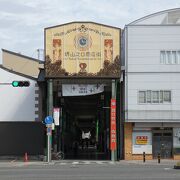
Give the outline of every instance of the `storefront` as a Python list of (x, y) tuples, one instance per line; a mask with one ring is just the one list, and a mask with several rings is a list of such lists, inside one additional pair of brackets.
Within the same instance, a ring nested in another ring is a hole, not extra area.
[(156, 159), (158, 156), (159, 153), (161, 157), (163, 159), (179, 159), (180, 142), (179, 135), (179, 128), (175, 127), (176, 125), (175, 123), (169, 124), (171, 123), (125, 123), (125, 159), (128, 160), (134, 160), (139, 159), (137, 160), (143, 159), (143, 154), (145, 151), (146, 157), (146, 159)]

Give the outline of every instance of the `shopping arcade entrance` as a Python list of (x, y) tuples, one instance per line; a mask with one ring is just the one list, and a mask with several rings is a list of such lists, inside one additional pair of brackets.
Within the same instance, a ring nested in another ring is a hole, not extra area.
[[(111, 160), (117, 160), (118, 144), (117, 140), (119, 137), (116, 126), (118, 127), (119, 119), (119, 103), (116, 100), (116, 92), (121, 92), (114, 86), (118, 85), (117, 81), (121, 76), (121, 59), (120, 61), (121, 53), (121, 44), (120, 46), (121, 38), (121, 29), (116, 27), (109, 26), (92, 22), (70, 22), (72, 23), (63, 24), (56, 26), (45, 28), (45, 76), (48, 82), (48, 104), (47, 115), (53, 115), (53, 108), (56, 104), (52, 103), (56, 101), (56, 98), (59, 90), (53, 90), (55, 83), (54, 81), (60, 81), (56, 88), (60, 88), (64, 84), (102, 84), (107, 80), (111, 86), (107, 85), (111, 90), (111, 101), (107, 100), (109, 101), (108, 106), (109, 108), (111, 102), (111, 122), (111, 130), (105, 125), (111, 136)], [(85, 98), (62, 98), (64, 97), (57, 98), (60, 103), (56, 105), (61, 105), (62, 113), (62, 124), (59, 135), (62, 139), (60, 142), (60, 146), (65, 152), (68, 148), (67, 156), (71, 149), (66, 147), (65, 142), (69, 141), (65, 139), (65, 134), (72, 134), (66, 131), (67, 127), (71, 127), (71, 124), (78, 124), (78, 127), (86, 126), (91, 127), (99, 127), (98, 130), (98, 143), (99, 141), (99, 137), (103, 137), (100, 130), (100, 126), (106, 124), (105, 121), (101, 120), (101, 116), (107, 118), (109, 116), (101, 115), (102, 108), (98, 107), (100, 97), (100, 103), (103, 96), (103, 94), (91, 96), (90, 100), (86, 98), (85, 102), (92, 102), (94, 109), (91, 114), (79, 115), (73, 115), (73, 111), (71, 107), (82, 107), (78, 109), (81, 113), (90, 112), (90, 104), (84, 104), (83, 99)], [(86, 125), (79, 125), (81, 121), (85, 122), (90, 121), (93, 125), (87, 125), (91, 123), (85, 123)], [(71, 105), (75, 101), (75, 106)], [(103, 99), (106, 101), (105, 94)], [(106, 111), (110, 111), (107, 107)], [(116, 107), (116, 101), (118, 105)], [(84, 109), (86, 107), (88, 111)], [(100, 120), (102, 124), (99, 124)]]
[[(53, 135), (53, 139), (52, 143), (53, 147), (53, 151), (57, 151), (62, 150), (65, 154), (65, 159), (99, 159), (106, 160), (111, 159), (110, 144), (110, 102), (112, 94), (112, 79), (91, 79), (87, 78), (85, 79), (56, 79), (52, 80), (53, 96), (53, 107), (58, 107), (61, 109), (60, 122), (60, 126), (56, 126)], [(62, 94), (62, 84), (79, 84), (83, 85), (92, 84), (96, 85), (100, 84), (104, 84), (104, 91), (101, 93), (85, 96), (70, 96), (64, 97)], [(117, 139), (117, 157), (119, 157), (119, 127), (119, 121), (120, 117), (118, 109), (119, 109), (119, 101), (117, 101)], [(87, 141), (82, 141), (82, 132), (91, 132), (91, 138)], [(116, 88), (116, 92), (119, 92), (119, 82), (115, 79)], [(116, 93), (116, 99), (119, 100), (119, 93)]]

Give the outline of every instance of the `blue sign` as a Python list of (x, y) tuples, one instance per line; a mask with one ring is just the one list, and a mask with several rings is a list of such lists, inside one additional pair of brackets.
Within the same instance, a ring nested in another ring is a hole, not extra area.
[(51, 127), (47, 127), (47, 135), (52, 135), (52, 128)]
[(48, 127), (47, 129), (47, 133), (50, 133), (52, 128)]
[(47, 116), (45, 119), (45, 124), (52, 124), (53, 123), (53, 119), (52, 116)]

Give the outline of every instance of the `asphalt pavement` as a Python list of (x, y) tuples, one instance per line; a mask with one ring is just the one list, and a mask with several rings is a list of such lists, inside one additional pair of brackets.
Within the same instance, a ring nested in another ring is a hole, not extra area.
[(75, 160), (73, 161), (54, 161), (50, 163), (42, 162), (18, 162), (14, 161), (8, 162), (0, 162), (0, 180), (86, 180), (84, 179), (91, 180), (112, 180), (116, 179), (125, 180), (140, 180), (144, 179), (161, 180), (180, 180), (180, 170), (173, 169), (175, 161), (162, 161), (161, 165), (154, 161), (147, 161), (145, 164), (141, 161), (122, 161), (118, 162), (104, 161), (81, 161)]

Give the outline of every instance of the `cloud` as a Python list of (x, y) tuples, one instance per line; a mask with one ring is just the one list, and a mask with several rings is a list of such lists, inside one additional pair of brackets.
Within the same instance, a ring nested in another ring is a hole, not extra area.
[(1, 26), (0, 31), (0, 47), (3, 48), (14, 51), (31, 56), (37, 57), (35, 52), (37, 48), (43, 48), (43, 31), (45, 27), (56, 25), (73, 21), (92, 21), (109, 25), (123, 28), (125, 24), (127, 24), (146, 15), (170, 8), (180, 7), (180, 2), (177, 0), (153, 0), (149, 1), (145, 0), (79, 0), (77, 1), (71, 0), (17, 0), (0, 0), (0, 22)]

